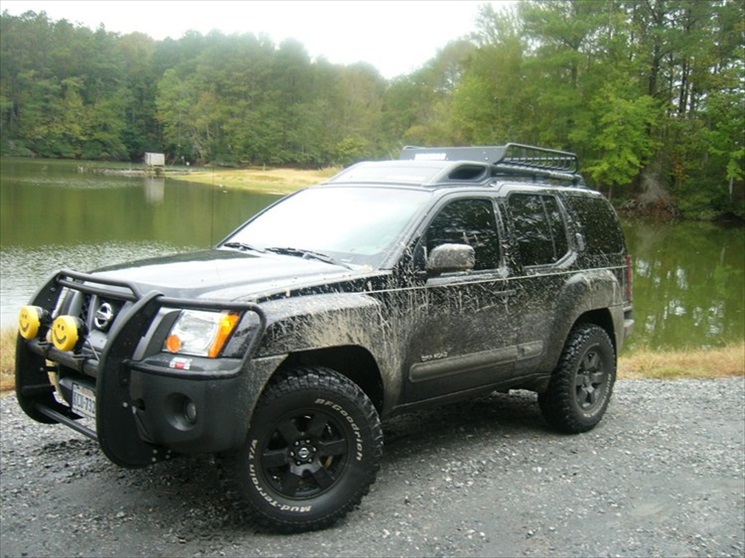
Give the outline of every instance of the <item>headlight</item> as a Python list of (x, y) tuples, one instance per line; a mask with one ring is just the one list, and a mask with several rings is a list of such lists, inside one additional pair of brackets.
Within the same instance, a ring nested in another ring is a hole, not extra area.
[(235, 313), (185, 310), (181, 314), (172, 327), (164, 345), (164, 350), (177, 354), (184, 354), (214, 358), (218, 356), (239, 321), (239, 315)]

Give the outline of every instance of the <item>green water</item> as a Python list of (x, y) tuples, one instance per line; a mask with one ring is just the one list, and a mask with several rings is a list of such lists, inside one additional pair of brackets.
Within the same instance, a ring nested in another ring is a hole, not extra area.
[(716, 347), (741, 340), (745, 337), (745, 231), (742, 227), (726, 228), (707, 223), (680, 223), (674, 224), (632, 220), (623, 223), (628, 245), (634, 261), (634, 304), (636, 324), (635, 333), (630, 341), (631, 347), (646, 345), (652, 348), (685, 348)]
[[(211, 246), (249, 217), (274, 201), (277, 197), (171, 180), (92, 172), (110, 165), (69, 162), (1, 159), (0, 168), (0, 324), (12, 327), (19, 307), (29, 299), (45, 277), (59, 267), (87, 270), (107, 264), (143, 257)], [(670, 224), (636, 220), (623, 223), (629, 248), (634, 260), (634, 299), (636, 328), (629, 345), (655, 348), (712, 347), (742, 340), (745, 335), (745, 230), (698, 223)]]

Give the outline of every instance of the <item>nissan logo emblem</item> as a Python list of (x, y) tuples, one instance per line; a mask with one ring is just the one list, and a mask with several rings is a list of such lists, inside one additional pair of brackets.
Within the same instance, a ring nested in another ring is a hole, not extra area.
[(114, 310), (111, 304), (107, 303), (102, 303), (98, 308), (95, 314), (94, 321), (96, 327), (101, 330), (105, 330), (110, 324), (114, 316)]

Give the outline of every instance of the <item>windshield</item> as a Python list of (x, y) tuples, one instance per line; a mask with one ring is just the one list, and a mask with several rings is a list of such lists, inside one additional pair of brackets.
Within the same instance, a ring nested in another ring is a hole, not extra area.
[(310, 188), (284, 199), (257, 216), (223, 242), (222, 246), (260, 250), (272, 250), (287, 254), (290, 247), (297, 256), (302, 252), (312, 252), (318, 255), (327, 256), (342, 264), (380, 266), (416, 212), (426, 201), (429, 195), (426, 191), (355, 187), (351, 188)]

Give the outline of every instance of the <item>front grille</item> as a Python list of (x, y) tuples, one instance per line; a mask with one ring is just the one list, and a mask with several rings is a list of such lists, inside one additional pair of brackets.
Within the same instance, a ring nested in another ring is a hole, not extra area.
[(109, 297), (105, 298), (99, 294), (81, 291), (66, 287), (63, 300), (58, 303), (56, 311), (60, 314), (68, 314), (78, 317), (84, 325), (84, 338), (73, 353), (79, 358), (98, 360), (108, 340), (108, 333), (121, 310), (125, 302)]
[(78, 317), (87, 325), (89, 322), (89, 313), (91, 306), (91, 300), (92, 296), (87, 294), (82, 294), (82, 299), (80, 307), (78, 313)]

